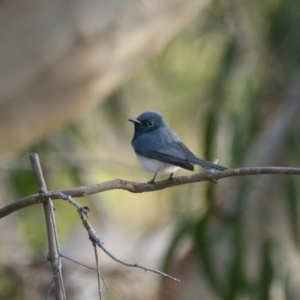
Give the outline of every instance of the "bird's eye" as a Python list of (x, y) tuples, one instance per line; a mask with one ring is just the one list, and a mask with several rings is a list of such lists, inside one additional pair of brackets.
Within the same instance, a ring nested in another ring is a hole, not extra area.
[(152, 121), (148, 121), (147, 124), (148, 127), (152, 127), (153, 126), (153, 122)]

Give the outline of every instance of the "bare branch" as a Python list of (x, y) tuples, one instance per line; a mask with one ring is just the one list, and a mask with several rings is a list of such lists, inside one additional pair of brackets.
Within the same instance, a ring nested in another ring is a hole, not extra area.
[[(48, 196), (43, 204), (44, 208), (44, 212), (46, 221), (47, 233), (48, 238), (49, 250), (48, 258), (51, 263), (54, 276), (56, 295), (57, 295), (57, 299), (62, 300), (66, 299), (66, 295), (64, 286), (63, 281), (61, 267), (60, 250), (57, 233), (52, 201), (50, 197)], [(30, 159), (33, 171), (36, 178), (37, 185), (39, 190), (39, 193), (43, 194), (47, 193), (47, 189), (40, 164), (38, 155), (35, 154), (30, 155)], [(52, 288), (52, 283), (51, 286), (50, 292)]]
[[(90, 239), (95, 249), (95, 245), (96, 245), (104, 251), (110, 258), (119, 263), (125, 266), (143, 269), (145, 271), (147, 271), (158, 274), (171, 279), (175, 281), (180, 282), (180, 280), (176, 278), (158, 270), (148, 268), (140, 265), (136, 263), (134, 264), (127, 263), (119, 259), (114, 256), (104, 247), (103, 243), (98, 236), (95, 231), (87, 220), (88, 216), (89, 208), (87, 207), (83, 207), (73, 200), (71, 196), (67, 196), (60, 193), (62, 197), (62, 199), (66, 200), (75, 207), (76, 207), (77, 211), (78, 212), (81, 219), (83, 225), (87, 231)], [(96, 257), (96, 262), (97, 260), (97, 255)]]
[(161, 271), (154, 269), (147, 268), (143, 266), (136, 263), (134, 264), (127, 263), (119, 259), (114, 256), (104, 247), (99, 238), (98, 238), (96, 234), (94, 237), (96, 238), (97, 244), (110, 258), (119, 263), (125, 266), (130, 267), (138, 268), (143, 270), (158, 274), (171, 279), (175, 281), (180, 282), (180, 279), (174, 277)]
[(46, 296), (44, 299), (47, 300), (47, 299), (51, 292), (54, 286), (55, 281), (58, 274), (57, 272), (56, 275), (53, 277), (50, 287)]
[(225, 171), (208, 171), (188, 176), (175, 177), (171, 180), (166, 180), (157, 182), (154, 184), (133, 182), (120, 179), (116, 179), (101, 183), (69, 189), (52, 191), (45, 194), (33, 194), (15, 201), (0, 209), (0, 219), (14, 212), (27, 206), (44, 202), (49, 196), (53, 200), (58, 199), (62, 199), (61, 193), (75, 197), (81, 197), (106, 191), (117, 189), (122, 189), (132, 193), (138, 193), (156, 191), (180, 185), (205, 181), (216, 182), (221, 179), (231, 177), (251, 175), (264, 175), (268, 174), (279, 175), (300, 175), (300, 168), (276, 167), (251, 167), (247, 168), (230, 169)]
[(74, 263), (84, 267), (91, 270), (97, 271), (98, 270), (92, 267), (90, 267), (77, 261), (66, 256), (62, 254), (61, 253), (61, 257), (62, 257)]
[(97, 275), (98, 283), (98, 287), (99, 299), (101, 300), (102, 299), (101, 282), (101, 275), (99, 265), (99, 261), (98, 256), (97, 247), (96, 243), (92, 241), (92, 242), (94, 249), (96, 263)]

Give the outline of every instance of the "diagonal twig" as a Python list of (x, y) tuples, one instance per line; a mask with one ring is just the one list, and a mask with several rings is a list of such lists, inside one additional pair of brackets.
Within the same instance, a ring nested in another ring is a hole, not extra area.
[[(62, 257), (74, 263), (82, 266), (88, 269), (93, 270), (97, 272), (97, 269), (92, 267), (86, 266), (86, 265), (81, 263), (66, 256), (62, 254), (61, 253), (61, 257)], [(100, 276), (103, 282), (106, 289), (108, 290), (108, 286), (106, 282), (104, 277), (103, 277), (101, 273), (100, 272)]]
[(51, 284), (47, 294), (44, 299), (47, 300), (47, 299), (51, 292), (54, 286), (55, 281), (58, 274), (57, 272), (55, 275), (56, 276), (53, 276)]
[(60, 193), (61, 199), (66, 200), (76, 208), (80, 216), (82, 222), (89, 235), (89, 238), (93, 244), (95, 244), (105, 252), (110, 258), (119, 263), (123, 265), (128, 267), (132, 267), (142, 269), (145, 271), (147, 271), (158, 274), (171, 279), (175, 281), (180, 282), (180, 280), (176, 278), (161, 271), (155, 269), (151, 269), (138, 264), (137, 263), (133, 264), (127, 263), (117, 258), (113, 255), (104, 247), (103, 243), (98, 236), (95, 231), (87, 220), (88, 216), (89, 208), (87, 207), (83, 207), (79, 204), (73, 200), (71, 196)]

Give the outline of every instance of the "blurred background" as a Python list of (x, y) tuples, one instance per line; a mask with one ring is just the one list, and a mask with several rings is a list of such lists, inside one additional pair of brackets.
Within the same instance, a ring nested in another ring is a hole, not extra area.
[[(126, 120), (150, 109), (159, 111), (184, 142), (200, 157), (211, 161), (218, 157), (220, 163), (230, 168), (252, 166), (300, 166), (300, 2), (296, 0), (225, 1), (219, 0), (167, 0), (163, 1), (123, 0), (50, 1), (34, 0), (1, 0), (0, 7), (0, 207), (37, 191), (28, 156), (33, 152), (38, 153), (49, 190), (75, 187), (119, 178), (142, 182), (148, 181), (153, 176), (139, 165), (130, 145), (134, 127)], [(109, 288), (104, 294), (105, 300), (183, 300), (268, 300), (300, 300), (300, 276), (299, 177), (267, 175), (223, 179), (216, 185), (209, 183), (190, 184), (156, 192), (136, 194), (115, 190), (77, 199), (78, 203), (91, 207), (90, 221), (110, 252), (122, 260), (162, 270), (181, 279), (180, 284), (151, 273), (121, 266), (100, 252), (100, 268)], [(44, 299), (51, 285), (52, 273), (50, 264), (42, 264), (47, 255), (47, 238), (42, 205), (33, 205), (0, 219), (0, 299)], [(54, 203), (62, 254), (89, 266), (95, 266), (93, 248), (74, 208), (59, 199)], [(98, 299), (96, 272), (63, 259), (63, 273), (68, 299)], [(187, 170), (181, 170), (175, 175), (191, 175)], [(56, 299), (52, 292), (48, 299)]]

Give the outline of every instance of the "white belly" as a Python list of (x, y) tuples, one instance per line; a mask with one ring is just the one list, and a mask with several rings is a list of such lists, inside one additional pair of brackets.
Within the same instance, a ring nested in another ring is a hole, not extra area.
[(161, 174), (165, 174), (170, 173), (168, 174), (174, 173), (177, 169), (178, 171), (179, 167), (169, 164), (153, 159), (144, 157), (139, 155), (137, 155), (137, 157), (142, 166), (149, 171), (155, 173)]

